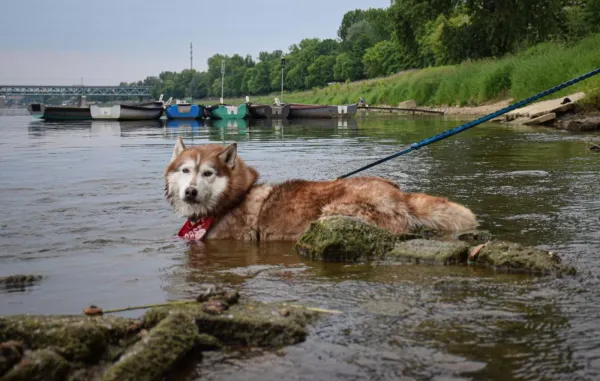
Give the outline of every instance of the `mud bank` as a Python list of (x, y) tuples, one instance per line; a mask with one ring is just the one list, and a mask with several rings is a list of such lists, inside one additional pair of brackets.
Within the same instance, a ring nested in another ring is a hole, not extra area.
[[(534, 103), (522, 108), (514, 110), (493, 120), (493, 122), (537, 126), (546, 126), (573, 132), (590, 132), (600, 130), (600, 98), (597, 94), (587, 95), (581, 91), (567, 96), (559, 97)], [(513, 103), (514, 99), (507, 99), (478, 106), (450, 107), (443, 106), (437, 107), (418, 107), (424, 110), (442, 112), (446, 115), (460, 117), (481, 117), (497, 111), (509, 106)], [(415, 101), (409, 101), (413, 106), (417, 107)], [(368, 110), (373, 113), (378, 110)]]
[(449, 265), (484, 266), (507, 272), (521, 272), (544, 275), (575, 275), (575, 268), (562, 262), (557, 254), (510, 242), (496, 241), (486, 232), (473, 231), (451, 236), (438, 236), (435, 232), (421, 231), (410, 234), (394, 235), (374, 225), (368, 224), (356, 219), (345, 217), (328, 217), (312, 223), (295, 245), (295, 250), (301, 255), (317, 260), (338, 262), (395, 261)]
[(230, 348), (249, 347), (275, 348), (295, 344), (304, 340), (307, 334), (306, 325), (314, 316), (313, 312), (300, 308), (290, 308), (280, 304), (266, 304), (225, 298), (221, 295), (200, 302), (150, 309), (140, 320), (111, 316), (40, 316), (18, 315), (0, 317), (0, 379), (8, 380), (156, 380), (168, 373), (188, 355), (194, 351), (218, 350)]

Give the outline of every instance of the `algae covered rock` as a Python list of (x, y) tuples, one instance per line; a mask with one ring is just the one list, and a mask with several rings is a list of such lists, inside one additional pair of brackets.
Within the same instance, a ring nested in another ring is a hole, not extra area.
[(480, 244), (485, 243), (489, 241), (493, 238), (490, 232), (481, 230), (470, 230), (472, 231), (467, 231), (455, 233), (450, 238), (457, 240), (466, 242), (472, 244)]
[(466, 263), (469, 249), (469, 245), (460, 241), (453, 242), (418, 239), (411, 240), (397, 243), (391, 251), (386, 255), (388, 259), (401, 259), (419, 262), (423, 261), (425, 262), (443, 264), (451, 264)]
[(367, 261), (375, 259), (381, 259), (392, 249), (397, 241), (408, 238), (402, 236), (398, 236), (373, 224), (369, 224), (355, 218), (340, 216), (332, 216), (323, 218), (313, 222), (295, 244), (295, 249), (298, 253), (311, 259), (335, 262), (350, 262)]
[[(158, 380), (169, 374), (184, 356), (193, 350), (217, 350), (235, 346), (254, 347), (277, 347), (303, 341), (307, 334), (305, 326), (316, 315), (314, 311), (297, 306), (284, 315), (279, 312), (285, 304), (279, 303), (268, 304), (249, 301), (238, 302), (239, 294), (231, 290), (212, 292), (202, 296), (203, 303), (192, 300), (175, 302), (167, 306), (156, 307), (148, 311), (142, 320), (108, 316), (42, 316), (16, 315), (0, 317), (0, 379), (5, 380), (65, 380), (72, 381), (95, 380)], [(223, 303), (228, 308), (206, 311), (206, 306), (214, 305), (216, 301)]]
[(21, 342), (13, 341), (7, 341), (9, 342), (0, 343), (0, 377), (22, 359), (24, 350)]
[(44, 349), (31, 352), (9, 371), (2, 379), (5, 381), (60, 381), (65, 379), (69, 371), (69, 365), (65, 359), (50, 349)]
[(172, 313), (155, 326), (146, 336), (123, 355), (121, 359), (106, 371), (102, 378), (103, 381), (116, 380), (122, 381), (133, 380), (140, 381), (157, 379), (171, 368), (175, 363), (192, 350), (197, 340), (198, 332), (193, 319), (188, 315), (181, 313)]
[(352, 262), (378, 260), (402, 260), (412, 262), (425, 262), (441, 264), (468, 264), (490, 266), (500, 270), (527, 272), (534, 274), (575, 274), (575, 269), (571, 266), (563, 264), (557, 255), (532, 247), (528, 247), (515, 243), (492, 241), (491, 233), (484, 231), (469, 231), (446, 235), (424, 229), (407, 234), (395, 235), (379, 227), (354, 218), (339, 216), (334, 216), (321, 219), (312, 223), (299, 239), (295, 246), (297, 252), (314, 260)]
[(101, 319), (97, 318), (72, 316), (63, 316), (59, 317), (51, 316), (14, 315), (10, 316), (0, 317), (0, 341), (17, 340), (22, 341), (27, 348), (38, 349), (49, 347), (56, 348), (57, 353), (71, 361), (80, 361), (88, 363), (97, 362), (105, 353), (111, 340), (123, 337), (127, 334), (131, 323), (129, 319), (110, 317)]
[(287, 316), (280, 316), (279, 311), (281, 304), (268, 304), (245, 301), (244, 303), (231, 306), (228, 310), (218, 314), (207, 313), (201, 304), (194, 304), (178, 306), (173, 308), (157, 307), (147, 312), (144, 318), (144, 326), (150, 327), (165, 318), (168, 314), (178, 312), (194, 317), (199, 333), (213, 336), (224, 345), (235, 346), (245, 346), (274, 347), (295, 344), (304, 340), (307, 334), (305, 326), (315, 314), (296, 309)]
[(221, 349), (223, 346), (221, 342), (218, 339), (211, 335), (203, 333), (197, 336), (196, 345), (197, 349), (208, 351)]
[(531, 247), (524, 246), (516, 243), (497, 241), (492, 241), (482, 247), (475, 259), (475, 264), (481, 264), (504, 270), (509, 270), (541, 274), (574, 275), (576, 272), (575, 268), (569, 265), (563, 264), (561, 260), (556, 254)]

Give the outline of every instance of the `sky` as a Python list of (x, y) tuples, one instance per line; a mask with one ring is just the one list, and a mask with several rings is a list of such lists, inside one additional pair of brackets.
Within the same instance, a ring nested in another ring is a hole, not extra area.
[(82, 81), (86, 85), (117, 85), (122, 81), (133, 82), (166, 71), (180, 71), (190, 67), (190, 42), (194, 47), (194, 69), (206, 70), (206, 59), (216, 53), (250, 55), (256, 58), (260, 51), (287, 50), (289, 46), (305, 38), (337, 38), (337, 30), (345, 13), (353, 9), (384, 8), (389, 6), (390, 0), (225, 0), (218, 1), (194, 0), (158, 1), (154, 0), (1, 0), (0, 11), (0, 85), (79, 85)]

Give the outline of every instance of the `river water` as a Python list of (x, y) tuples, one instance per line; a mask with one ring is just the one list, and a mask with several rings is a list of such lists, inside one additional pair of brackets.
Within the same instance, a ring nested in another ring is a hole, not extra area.
[(80, 314), (82, 308), (93, 303), (106, 309), (194, 297), (205, 283), (224, 283), (238, 288), (242, 295), (263, 301), (293, 301), (317, 307), (340, 310), (343, 314), (322, 317), (312, 325), (306, 342), (277, 351), (246, 356), (208, 355), (181, 375), (184, 380), (349, 380), (368, 379), (435, 380), (600, 380), (600, 155), (587, 149), (591, 142), (600, 143), (600, 135), (574, 135), (543, 128), (485, 125), (374, 168), (368, 173), (393, 179), (405, 190), (446, 196), (468, 206), (477, 214), (482, 226), (497, 237), (556, 251), (579, 270), (577, 277), (545, 278), (501, 274), (488, 270), (418, 265), (349, 265), (312, 262), (296, 256), (288, 243), (213, 242), (193, 247), (173, 237), (183, 222), (173, 214), (163, 196), (162, 172), (168, 161), (177, 135), (189, 144), (238, 142), (239, 155), (260, 171), (262, 180), (276, 182), (291, 178), (330, 179), (459, 123), (442, 117), (358, 117), (350, 123), (303, 121), (286, 124), (200, 126), (187, 124), (103, 122), (47, 123), (32, 120), (28, 115), (0, 115), (0, 276), (19, 273), (44, 275), (44, 279), (32, 288), (0, 290), (0, 314)]

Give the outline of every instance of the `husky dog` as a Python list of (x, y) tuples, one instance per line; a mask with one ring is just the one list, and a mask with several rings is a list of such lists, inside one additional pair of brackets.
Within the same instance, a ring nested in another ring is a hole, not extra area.
[(174, 148), (172, 159), (165, 171), (165, 195), (176, 213), (188, 219), (187, 225), (210, 219), (210, 223), (203, 225), (202, 235), (206, 234), (207, 239), (261, 240), (297, 240), (311, 222), (322, 217), (336, 215), (355, 217), (395, 233), (409, 232), (422, 227), (448, 232), (453, 232), (474, 229), (477, 225), (475, 215), (467, 208), (444, 198), (418, 193), (403, 193), (393, 182), (377, 177), (358, 177), (325, 181), (290, 180), (277, 185), (257, 184), (259, 173), (247, 164), (237, 155), (236, 143), (226, 146), (210, 144), (186, 148), (180, 136)]

